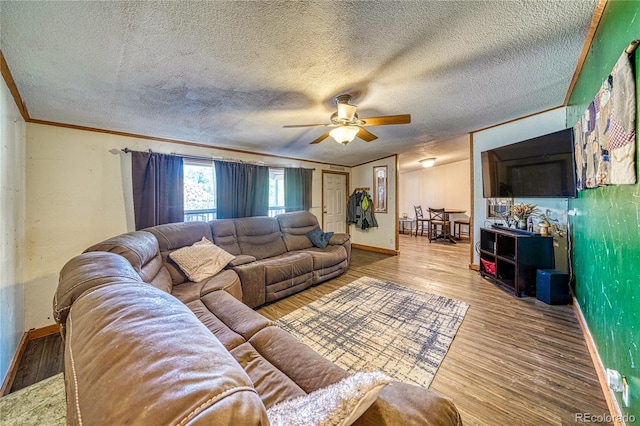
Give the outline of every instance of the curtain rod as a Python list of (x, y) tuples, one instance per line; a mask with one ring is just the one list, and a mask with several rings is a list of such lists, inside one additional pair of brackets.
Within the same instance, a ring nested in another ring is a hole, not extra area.
[[(215, 160), (238, 163), (260, 165), (268, 167), (279, 168), (287, 168), (288, 166), (279, 165), (267, 164), (261, 162), (249, 161), (245, 161), (236, 159), (219, 157), (206, 157), (200, 156), (186, 155), (175, 153), (170, 153), (173, 155), (178, 156), (184, 159), (194, 160), (199, 161), (207, 161), (211, 162)], [(130, 153), (135, 151), (127, 147), (120, 150), (125, 153)], [(151, 153), (154, 152), (150, 149), (146, 151)], [(315, 171), (315, 168), (311, 168), (311, 170)]]

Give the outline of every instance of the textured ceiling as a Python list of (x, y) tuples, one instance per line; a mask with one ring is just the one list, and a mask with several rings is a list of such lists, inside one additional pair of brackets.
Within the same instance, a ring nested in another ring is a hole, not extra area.
[[(467, 132), (561, 105), (568, 89), (596, 4), (596, 0), (535, 1), (335, 1), (293, 2), (270, 1), (150, 2), (1, 2), (1, 48), (31, 118), (311, 160), (351, 166), (401, 152), (401, 170), (410, 170), (418, 156), (447, 156), (438, 164), (468, 157), (468, 138), (459, 138)], [(379, 139), (369, 143), (357, 139), (344, 148), (329, 139), (317, 145), (308, 145), (326, 128), (282, 129), (284, 124), (329, 123), (335, 95), (350, 93), (361, 117), (411, 113), (412, 124), (368, 127)]]

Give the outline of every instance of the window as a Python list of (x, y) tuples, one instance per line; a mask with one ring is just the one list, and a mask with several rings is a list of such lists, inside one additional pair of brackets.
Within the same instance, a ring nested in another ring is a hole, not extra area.
[(269, 168), (269, 216), (272, 217), (285, 212), (284, 191), (284, 168)]
[[(216, 219), (216, 188), (215, 169), (213, 163), (204, 162), (184, 161), (184, 221), (188, 222), (193, 221), (208, 221)], [(269, 216), (272, 217), (285, 212), (284, 192), (284, 168), (269, 168)]]
[(189, 162), (185, 161), (184, 166), (184, 219), (186, 222), (195, 221), (208, 221), (216, 218), (216, 184), (214, 167), (213, 163), (203, 162)]

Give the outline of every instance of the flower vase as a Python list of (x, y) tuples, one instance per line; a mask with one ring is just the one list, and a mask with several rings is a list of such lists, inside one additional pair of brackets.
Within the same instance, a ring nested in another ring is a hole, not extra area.
[(525, 219), (519, 219), (517, 223), (517, 228), (521, 230), (525, 230), (527, 228), (527, 224)]

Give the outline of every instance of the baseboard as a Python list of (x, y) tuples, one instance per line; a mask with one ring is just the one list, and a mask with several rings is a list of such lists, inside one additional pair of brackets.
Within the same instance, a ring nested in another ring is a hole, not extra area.
[(15, 353), (4, 381), (0, 390), (0, 397), (9, 393), (14, 382), (21, 359), (29, 342), (35, 339), (59, 333), (59, 327), (56, 323), (51, 325), (36, 329), (32, 329), (24, 333), (19, 343), (16, 353)]
[(364, 245), (351, 243), (352, 248), (368, 251), (386, 254), (393, 255), (398, 255), (399, 251), (394, 250)]
[(573, 301), (573, 305), (576, 316), (585, 338), (586, 343), (594, 365), (606, 401), (615, 426), (624, 426), (622, 412), (613, 392), (608, 386), (607, 382), (605, 369), (601, 359), (596, 349), (595, 343), (592, 336), (578, 302), (574, 296)]
[(51, 325), (36, 329), (32, 329), (27, 332), (29, 337), (29, 341), (34, 340), (38, 338), (47, 336), (59, 333), (59, 327), (56, 323)]
[(20, 341), (16, 352), (9, 367), (7, 374), (0, 389), (0, 397), (4, 396), (9, 393), (11, 389), (16, 376), (20, 361), (26, 349), (29, 340), (29, 336), (28, 332), (25, 332), (22, 337)]

